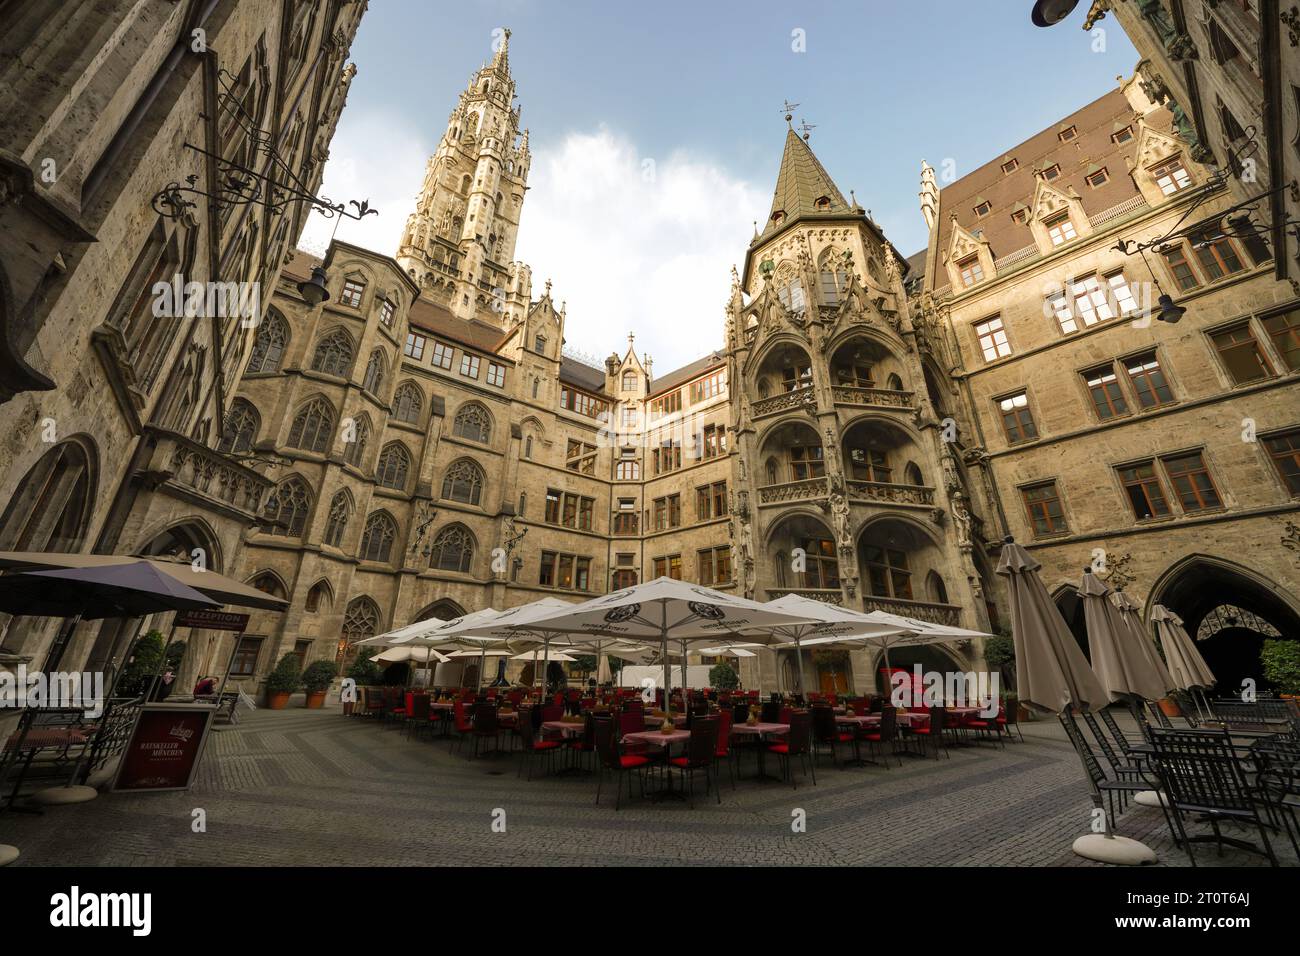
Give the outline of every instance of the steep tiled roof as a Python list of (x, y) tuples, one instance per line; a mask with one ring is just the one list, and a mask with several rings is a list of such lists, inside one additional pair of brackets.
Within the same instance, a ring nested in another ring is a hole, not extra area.
[[(788, 129), (770, 215), (762, 235), (764, 239), (793, 219), (821, 215), (845, 215), (851, 211), (849, 205), (807, 143), (798, 136), (793, 129)], [(818, 208), (815, 201), (824, 197), (830, 200), (829, 207)], [(779, 210), (785, 214), (779, 223), (772, 218)]]
[(412, 305), (408, 317), (411, 326), (480, 351), (496, 353), (506, 335), (501, 328), (475, 320), (458, 319), (445, 308), (419, 297)]
[(562, 356), (560, 368), (560, 380), (590, 391), (603, 394), (606, 382), (606, 375), (604, 371), (587, 365), (568, 356)]
[(656, 395), (686, 383), (708, 370), (725, 362), (725, 356), (721, 350), (718, 350), (664, 375), (655, 377), (651, 384), (650, 395)]
[[(1137, 147), (1137, 117), (1124, 93), (1117, 88), (1018, 145), (941, 190), (938, 214), (938, 262), (931, 263), (925, 286), (931, 290), (949, 284), (942, 258), (951, 244), (953, 214), (962, 227), (988, 240), (995, 259), (1003, 259), (1035, 244), (1028, 224), (1015, 222), (1010, 215), (1018, 207), (1032, 205), (1038, 180), (1035, 171), (1059, 165), (1061, 174), (1050, 182), (1051, 187), (1067, 193), (1073, 188), (1091, 219), (1140, 195), (1129, 174), (1124, 158), (1133, 156)], [(1172, 126), (1172, 116), (1163, 109), (1146, 116), (1146, 122), (1166, 133)], [(1086, 183), (1086, 175), (1101, 168), (1107, 169), (1108, 181), (1096, 189)], [(1134, 138), (1120, 145), (1113, 141), (1113, 133), (1130, 124), (1134, 130)], [(991, 204), (987, 214), (979, 217), (973, 210), (982, 200)], [(1078, 135), (1062, 142), (1059, 134), (1073, 125)], [(1002, 167), (1012, 158), (1019, 164), (1012, 173), (1004, 173)]]

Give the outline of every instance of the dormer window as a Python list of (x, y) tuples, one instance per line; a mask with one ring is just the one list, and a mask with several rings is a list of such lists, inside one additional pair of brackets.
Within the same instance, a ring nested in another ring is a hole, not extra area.
[(989, 214), (991, 210), (991, 203), (986, 200), (977, 204), (974, 208), (974, 212), (977, 217), (983, 217)]
[(827, 196), (821, 196), (815, 200), (815, 206), (818, 211), (826, 212), (830, 210), (831, 206), (831, 199)]
[(1012, 221), (1019, 224), (1023, 224), (1027, 222), (1028, 214), (1027, 208), (1022, 206), (1014, 210), (1011, 214)]
[(770, 220), (772, 223), (779, 224), (785, 219), (785, 212), (782, 210), (776, 210), (771, 215)]
[(983, 269), (978, 254), (973, 254), (963, 259), (958, 261), (957, 265), (961, 278), (964, 287), (970, 287), (982, 281), (984, 277)]
[(1044, 221), (1044, 225), (1048, 231), (1053, 247), (1057, 247), (1078, 237), (1077, 232), (1070, 218), (1068, 213), (1063, 213)]
[(1052, 181), (1060, 176), (1060, 168), (1059, 164), (1053, 164), (1053, 165), (1042, 170), (1042, 178), (1046, 181)]
[(1061, 130), (1058, 134), (1058, 138), (1063, 142), (1071, 141), (1077, 137), (1077, 130), (1076, 126), (1072, 125)]
[(1086, 180), (1089, 186), (1093, 188), (1098, 188), (1110, 180), (1106, 167), (1093, 171), (1087, 175)]
[(1134, 134), (1131, 126), (1126, 126), (1112, 134), (1111, 140), (1118, 145), (1126, 143), (1133, 139)]
[(632, 371), (625, 371), (622, 376), (622, 391), (636, 391), (638, 387), (638, 377), (636, 372)]
[(1192, 185), (1190, 176), (1179, 157), (1175, 157), (1152, 167), (1151, 174), (1157, 185), (1165, 196), (1172, 195)]
[(1001, 169), (1004, 174), (1009, 174), (1018, 169), (1019, 164), (1017, 158), (1012, 158), (1001, 165)]

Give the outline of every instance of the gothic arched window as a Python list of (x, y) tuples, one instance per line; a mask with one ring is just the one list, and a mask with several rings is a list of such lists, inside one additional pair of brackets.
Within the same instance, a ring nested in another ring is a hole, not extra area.
[(386, 367), (386, 363), (382, 351), (376, 349), (369, 358), (363, 382), (363, 388), (373, 394), (379, 394), (382, 387)]
[(319, 612), (324, 607), (327, 611), (332, 603), (332, 594), (327, 581), (323, 580), (318, 582), (309, 590), (305, 604), (305, 610), (310, 613)]
[(350, 499), (345, 491), (341, 491), (334, 496), (331, 504), (324, 536), (324, 543), (334, 547), (342, 547), (342, 540), (351, 511)]
[(380, 619), (378, 607), (370, 598), (363, 596), (355, 599), (348, 604), (344, 617), (342, 632), (347, 645), (353, 645), (360, 641), (372, 637), (378, 632)]
[(472, 537), (467, 529), (459, 525), (452, 525), (440, 531), (434, 540), (431, 549), (429, 566), (433, 569), (449, 571), (468, 572), (473, 556), (474, 545)]
[(923, 486), (924, 482), (921, 470), (915, 462), (908, 462), (904, 470), (904, 473), (907, 484), (915, 486)]
[(361, 541), (360, 552), (360, 560), (386, 563), (390, 560), (391, 550), (397, 531), (395, 523), (387, 513), (380, 511), (368, 516)]
[(269, 595), (282, 599), (286, 597), (285, 589), (276, 575), (268, 570), (259, 574), (249, 583), (255, 588)]
[(364, 457), (371, 428), (368, 416), (363, 415), (353, 420), (351, 429), (344, 432), (344, 457), (346, 462), (356, 467), (360, 467)]
[(462, 459), (452, 464), (445, 475), (442, 487), (442, 498), (475, 505), (479, 504), (483, 485), (483, 473), (473, 461)]
[(246, 370), (250, 373), (279, 371), (289, 337), (287, 324), (277, 311), (270, 311), (260, 324)]
[(279, 485), (267, 502), (264, 511), (263, 530), (271, 534), (286, 536), (301, 536), (305, 528), (311, 501), (310, 493), (304, 481), (296, 476), (287, 479)]
[(337, 329), (323, 338), (317, 345), (313, 356), (311, 368), (315, 371), (347, 378), (353, 361), (353, 346), (350, 337), (341, 329)]
[(392, 409), (394, 417), (400, 421), (414, 424), (418, 422), (422, 411), (423, 401), (422, 392), (413, 382), (405, 382), (396, 389)]
[(402, 444), (395, 442), (384, 447), (379, 458), (376, 473), (376, 480), (380, 486), (398, 490), (405, 490), (410, 463), (410, 455)]
[(238, 455), (250, 453), (260, 427), (260, 418), (252, 404), (245, 399), (239, 398), (233, 402), (230, 411), (225, 418), (223, 435), (218, 447), (219, 452)]
[(491, 431), (491, 417), (484, 407), (476, 403), (470, 403), (460, 408), (455, 417), (453, 425), (453, 434), (473, 441), (486, 444), (490, 441)]
[(334, 410), (324, 398), (316, 398), (303, 407), (294, 418), (288, 440), (288, 446), (325, 454), (329, 449), (334, 427)]

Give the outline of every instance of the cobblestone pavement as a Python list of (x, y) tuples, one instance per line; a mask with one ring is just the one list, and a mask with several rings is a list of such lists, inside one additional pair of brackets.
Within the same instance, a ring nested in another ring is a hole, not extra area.
[[(408, 740), (398, 729), (328, 711), (258, 711), (234, 727), (215, 731), (193, 789), (189, 793), (107, 794), (88, 804), (51, 808), (42, 816), (0, 814), (0, 843), (16, 844), (23, 853), (15, 865), (381, 865), (454, 864), (637, 865), (709, 864), (914, 865), (1092, 865), (1071, 853), (1072, 839), (1087, 831), (1091, 805), (1079, 762), (1054, 721), (1024, 724), (1026, 743), (953, 749), (950, 760), (903, 759), (903, 767), (834, 769), (824, 757), (814, 786), (754, 781), (754, 758), (746, 757), (734, 792), (724, 772), (720, 803), (697, 796), (696, 810), (677, 802), (654, 803), (635, 797), (615, 812), (611, 777), (598, 807), (593, 777), (515, 777), (518, 754), (469, 760), (449, 754), (446, 740)], [(1132, 806), (1120, 819), (1117, 832), (1143, 840), (1157, 852), (1163, 865), (1186, 865), (1186, 855), (1173, 846), (1160, 811)], [(1231, 850), (1219, 859), (1211, 847), (1201, 847), (1197, 859), (1202, 865), (1262, 865), (1260, 860)], [(1286, 864), (1297, 863), (1287, 840), (1278, 836), (1273, 843)], [(207, 833), (192, 833), (193, 810), (205, 810)], [(795, 812), (806, 812), (806, 833), (791, 832)], [(502, 810), (506, 832), (492, 826)]]

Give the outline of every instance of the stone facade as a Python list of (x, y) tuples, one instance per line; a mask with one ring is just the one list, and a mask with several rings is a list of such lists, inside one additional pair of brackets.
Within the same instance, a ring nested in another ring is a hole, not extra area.
[[(182, 555), (226, 574), (240, 574), (245, 533), (261, 510), (270, 482), (246, 463), (215, 451), (255, 330), (237, 299), (206, 298), (202, 308), (158, 308), (157, 282), (201, 283), (202, 291), (272, 289), (307, 216), (308, 205), (231, 182), (252, 171), (308, 193), (318, 188), (330, 141), (355, 70), (345, 59), (366, 4), (346, 0), (145, 2), (126, 0), (73, 7), (40, 1), (6, 5), (0, 52), (0, 389), (0, 549)], [(97, 624), (79, 627), (67, 664), (101, 666), (119, 655), (135, 625)], [(53, 629), (5, 620), (0, 645), (5, 660), (41, 659)]]

